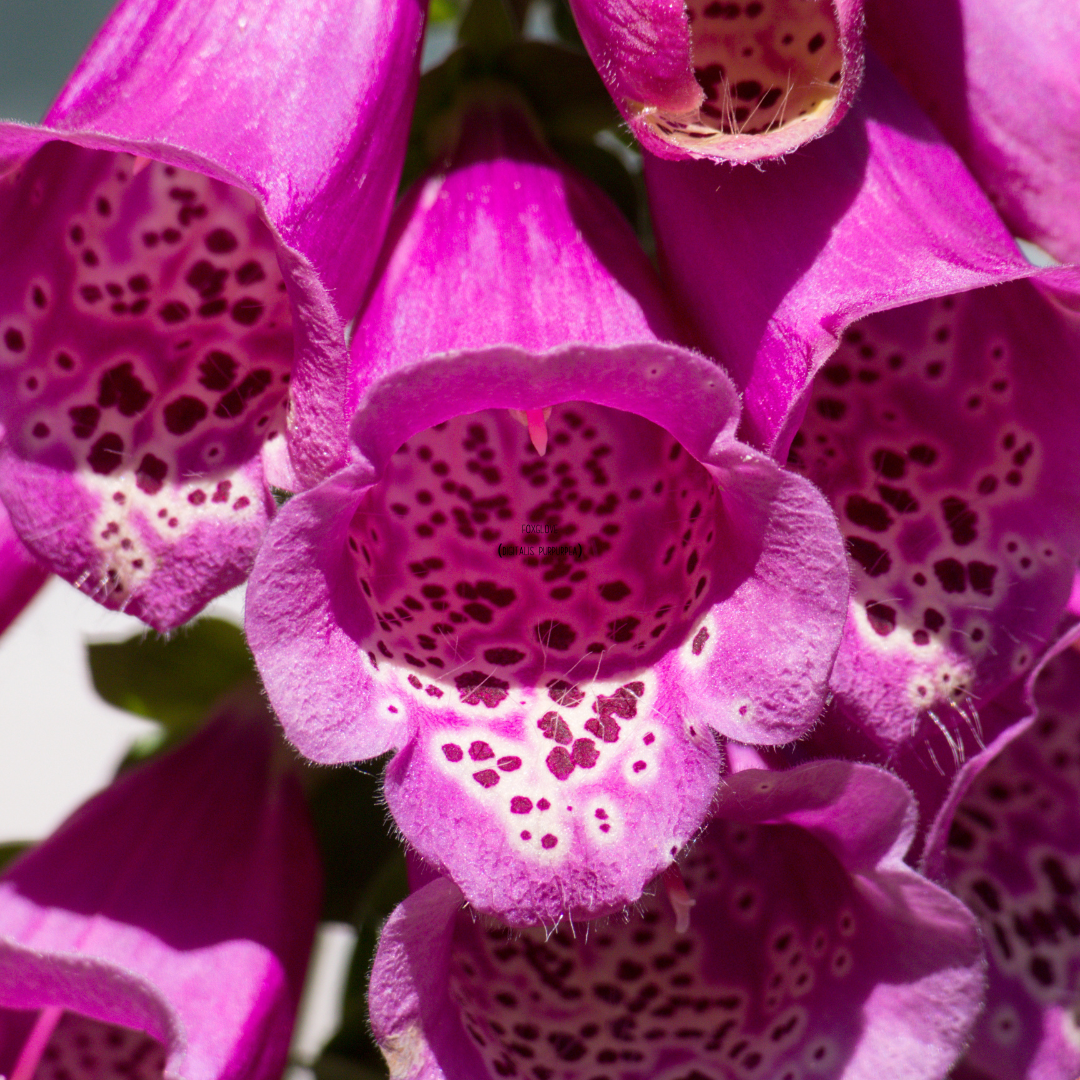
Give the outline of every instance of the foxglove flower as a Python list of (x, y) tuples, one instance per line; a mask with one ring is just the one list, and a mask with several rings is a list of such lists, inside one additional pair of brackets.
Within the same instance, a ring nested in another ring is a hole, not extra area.
[(968, 0), (944, 5), (931, 0), (906, 0), (902, 5), (885, 0), (871, 0), (867, 5), (867, 33), (874, 47), (963, 158), (1014, 233), (1035, 242), (1062, 261), (1080, 262), (1080, 84), (1077, 80), (1075, 59), (1080, 49), (1080, 26), (1069, 7), (1051, 3), (1012, 4), (998, 0)]
[(745, 162), (783, 155), (835, 127), (857, 94), (862, 72), (862, 13), (860, 0), (626, 0), (570, 0), (582, 38), (613, 99), (644, 148), (664, 158), (699, 158)]
[(456, 880), (472, 904), (515, 923), (593, 914), (630, 902), (697, 830), (712, 798), (720, 761), (712, 729), (766, 743), (795, 739), (817, 718), (846, 604), (848, 577), (836, 523), (812, 485), (735, 440), (738, 400), (728, 378), (712, 362), (671, 343), (675, 330), (648, 263), (616, 208), (542, 149), (517, 104), (495, 101), (468, 110), (453, 158), (419, 185), (398, 210), (376, 289), (353, 338), (354, 377), (364, 393), (353, 427), (356, 463), (285, 505), (261, 549), (247, 595), (247, 631), (267, 689), (292, 743), (316, 762), (343, 762), (398, 750), (385, 775), (386, 801), (410, 844)]
[[(669, 276), (702, 333), (746, 390), (747, 434), (790, 464), (824, 489), (841, 521), (856, 578), (847, 629), (832, 677), (838, 711), (875, 741), (886, 759), (940, 727), (953, 740), (961, 727), (978, 743), (976, 707), (1030, 668), (1054, 629), (1070, 592), (1080, 541), (1075, 421), (1068, 405), (1080, 394), (1080, 331), (1075, 313), (1080, 277), (1073, 271), (1050, 271), (1036, 283), (1019, 280), (1033, 273), (958, 160), (877, 67), (868, 75), (867, 96), (842, 129), (789, 162), (750, 176), (693, 164), (649, 163), (655, 218)], [(725, 321), (714, 295), (748, 313), (745, 322)]]
[(715, 818), (680, 865), (683, 887), (643, 899), (627, 917), (593, 924), (511, 931), (463, 911), (461, 891), (444, 877), (426, 885), (401, 904), (385, 926), (374, 966), (369, 999), (373, 1029), (396, 1080), (486, 1080), (519, 1075), (534, 1080), (579, 1080), (583, 1078), (687, 1080), (718, 1076), (863, 1080), (884, 1075), (908, 1080), (941, 1078), (962, 1049), (978, 1011), (983, 985), (983, 959), (974, 921), (961, 903), (905, 866), (902, 859), (914, 827), (914, 803), (900, 780), (874, 767), (832, 761), (780, 773), (751, 769), (724, 778)]
[(0, 124), (0, 254), (0, 398), (7, 435), (0, 460), (0, 493), (24, 542), (51, 568), (108, 606), (126, 610), (160, 629), (173, 627), (245, 577), (273, 506), (266, 480), (286, 486), (313, 480), (340, 465), (342, 422), (337, 415), (345, 359), (344, 326), (359, 304), (397, 184), (416, 79), (416, 55), (424, 18), (420, 0), (256, 3), (251, 0), (123, 0), (39, 127)]
[(128, 1076), (204, 1080), (238, 1076), (274, 1080), (282, 1074), (318, 912), (320, 870), (302, 793), (282, 754), (274, 726), (261, 704), (236, 700), (180, 748), (122, 777), (76, 812), (56, 833), (18, 861), (0, 878), (0, 1072), (13, 1080)]
[(1035, 684), (1038, 712), (976, 776), (951, 817), (941, 866), (952, 890), (973, 908), (981, 920), (990, 958), (990, 978), (986, 1005), (965, 1062), (987, 1080), (1073, 1080), (1080, 1072), (1080, 800), (1080, 654), (1071, 647), (1047, 663)]
[(0, 503), (0, 633), (7, 629), (30, 602), (44, 584), (48, 576), (48, 570), (30, 554), (14, 532), (6, 513)]

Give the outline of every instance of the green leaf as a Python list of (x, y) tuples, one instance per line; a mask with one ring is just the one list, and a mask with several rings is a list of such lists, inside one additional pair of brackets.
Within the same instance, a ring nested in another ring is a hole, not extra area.
[(33, 842), (29, 841), (12, 841), (8, 842), (0, 843), (0, 872), (3, 872), (18, 857), (33, 846)]
[(117, 707), (165, 725), (164, 741), (171, 743), (201, 722), (217, 699), (237, 684), (257, 677), (242, 631), (230, 622), (207, 617), (184, 627), (169, 637), (153, 634), (141, 635), (117, 644), (88, 644), (88, 658), (95, 689), (104, 700)]
[(459, 28), (458, 38), (461, 43), (473, 46), (482, 56), (492, 57), (515, 40), (520, 29), (520, 22), (512, 6), (507, 0), (472, 0)]
[(429, 24), (435, 24), (455, 21), (459, 15), (460, 5), (454, 0), (430, 0), (428, 18)]

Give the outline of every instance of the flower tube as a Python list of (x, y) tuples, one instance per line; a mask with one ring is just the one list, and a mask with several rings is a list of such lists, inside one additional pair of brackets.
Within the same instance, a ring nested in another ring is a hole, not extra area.
[(468, 110), (451, 160), (421, 183), (399, 209), (375, 291), (354, 336), (353, 356), (363, 397), (354, 423), (355, 464), (284, 506), (260, 553), (247, 595), (247, 633), (269, 695), (292, 743), (314, 761), (341, 763), (399, 750), (387, 771), (384, 796), (409, 843), (455, 879), (475, 906), (515, 922), (594, 914), (633, 900), (699, 827), (715, 789), (720, 760), (712, 729), (763, 742), (786, 742), (804, 732), (819, 714), (849, 583), (835, 523), (814, 487), (734, 439), (739, 405), (730, 381), (713, 363), (677, 345), (665, 303), (643, 254), (616, 209), (540, 146), (518, 105), (496, 100)]
[(834, 128), (854, 100), (862, 74), (862, 17), (860, 0), (688, 0), (570, 0), (582, 39), (614, 100), (645, 150), (667, 159), (694, 158), (746, 162), (781, 156)]
[(319, 908), (320, 868), (302, 794), (280, 753), (273, 725), (261, 705), (236, 700), (180, 748), (122, 777), (79, 809), (55, 834), (13, 864), (0, 880), (0, 1072), (10, 1078), (139, 1076), (202, 1080), (239, 1076), (273, 1080), (284, 1065)]
[(109, 19), (40, 127), (0, 124), (0, 249), (5, 269), (0, 289), (0, 397), (7, 434), (0, 460), (0, 493), (23, 540), (43, 562), (107, 606), (124, 609), (162, 630), (176, 625), (245, 577), (273, 506), (267, 481), (289, 487), (318, 478), (341, 464), (343, 423), (337, 405), (345, 360), (344, 326), (360, 303), (398, 181), (415, 84), (424, 9), (418, 0), (340, 4), (124, 0)]
[(1010, 4), (994, 0), (942, 4), (929, 0), (909, 0), (902, 4), (872, 0), (867, 6), (867, 34), (874, 48), (959, 153), (1014, 233), (1037, 243), (1061, 261), (1080, 262), (1080, 212), (1077, 202), (1080, 161), (1080, 90), (1075, 75), (1075, 58), (1080, 47), (1080, 28), (1069, 9), (1053, 3)]
[[(855, 574), (849, 621), (832, 677), (836, 710), (821, 732), (828, 753), (854, 753), (852, 737), (889, 763), (913, 746), (924, 756), (918, 769), (935, 769), (921, 747), (940, 730), (938, 769), (980, 742), (978, 711), (1012, 681), (1029, 672), (1054, 631), (1069, 596), (1080, 543), (1074, 418), (1068, 405), (1080, 392), (1080, 326), (1075, 313), (1080, 277), (1064, 269), (1035, 275), (960, 163), (876, 64), (868, 75), (866, 99), (839, 132), (789, 163), (748, 178), (698, 164), (648, 164), (658, 234), (672, 284), (704, 335), (746, 389), (746, 434), (823, 488), (840, 520)], [(750, 312), (742, 324), (728, 319), (709, 289)], [(894, 191), (912, 202), (910, 215), (894, 202)]]
[(961, 1051), (980, 1007), (984, 960), (973, 920), (961, 903), (905, 866), (902, 859), (914, 827), (916, 808), (898, 779), (874, 767), (832, 761), (776, 774), (752, 768), (724, 778), (714, 819), (672, 875), (681, 885), (660, 887), (620, 920), (513, 931), (463, 910), (461, 891), (444, 877), (424, 885), (399, 906), (386, 924), (374, 965), (369, 998), (373, 1030), (397, 1080), (485, 1080), (514, 1075), (536, 1080), (581, 1080), (585, 1078), (681, 1080), (715, 1076), (865, 1080), (881, 1075), (940, 1080)]

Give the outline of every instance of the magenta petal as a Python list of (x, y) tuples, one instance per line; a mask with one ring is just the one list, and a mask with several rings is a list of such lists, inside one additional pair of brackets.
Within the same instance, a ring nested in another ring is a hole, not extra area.
[(0, 197), (5, 275), (0, 295), (0, 396), (7, 433), (6, 497), (21, 537), (43, 561), (98, 599), (166, 630), (245, 577), (272, 506), (268, 483), (293, 487), (320, 479), (343, 463), (347, 417), (341, 406), (346, 367), (344, 329), (366, 288), (398, 179), (414, 90), (423, 12), (416, 0), (382, 4), (356, 2), (328, 17), (312, 4), (123, 3), (104, 28), (47, 118), (48, 128), (0, 125)]
[(983, 957), (973, 918), (961, 903), (902, 864), (916, 815), (910, 795), (897, 779), (867, 766), (828, 761), (780, 774), (751, 769), (725, 779), (717, 816), (679, 867), (690, 899), (689, 929), (681, 934), (666, 896), (646, 896), (626, 918), (581, 926), (511, 931), (474, 920), (461, 909), (461, 894), (446, 881), (430, 882), (401, 905), (388, 921), (373, 968), (370, 1001), (373, 1029), (397, 1074), (443, 1080), (514, 1075), (682, 1079), (693, 1076), (729, 1075), (732, 1068), (775, 1079), (816, 1074), (836, 1080), (867, 1080), (879, 1075), (940, 1080), (965, 1044), (981, 1002)]
[(1022, 1075), (1037, 1080), (1070, 1080), (1080, 1074), (1080, 1016), (1076, 1007), (1080, 983), (1080, 752), (1080, 654), (1070, 647), (1049, 662), (1034, 685), (1038, 714), (1018, 729), (968, 786), (950, 818), (943, 868), (951, 889), (974, 909), (981, 922), (991, 961), (987, 1003), (966, 1060), (989, 1080), (1011, 1080)]
[(1030, 275), (1032, 271), (958, 158), (879, 64), (871, 61), (862, 95), (843, 126), (789, 158), (754, 170), (723, 170), (707, 163), (671, 163), (646, 155), (646, 176), (659, 249), (669, 286), (708, 350), (722, 361), (745, 396), (744, 436), (753, 443), (782, 455), (799, 422), (808, 384), (835, 347), (845, 325), (872, 312)]
[(670, 159), (693, 158), (745, 162), (780, 156), (834, 128), (854, 99), (862, 74), (861, 0), (772, 1), (729, 4), (723, 0), (691, 0), (686, 4), (669, 0), (570, 0), (582, 39), (622, 114), (645, 149)]
[[(54, 835), (14, 864), (0, 880), (0, 1053), (17, 1055), (27, 1012), (55, 1005), (94, 1021), (140, 1030), (165, 1047), (166, 1075), (201, 1080), (240, 1075), (273, 1080), (283, 1069), (319, 906), (319, 864), (300, 788), (292, 776), (282, 772), (272, 725), (262, 708), (236, 702), (179, 749), (121, 778), (75, 813)], [(14, 1062), (9, 1056), (0, 1067), (9, 1076)]]
[(912, 0), (900, 5), (887, 0), (873, 0), (867, 5), (868, 35), (883, 59), (955, 147), (1014, 232), (1033, 241), (1063, 261), (1080, 261), (1080, 209), (1077, 204), (1076, 172), (1080, 166), (1080, 88), (1075, 77), (1075, 59), (1080, 47), (1080, 26), (1070, 10), (1052, 2), (1018, 4), (989, 0), (943, 4), (933, 0)]
[(29, 553), (13, 530), (6, 511), (0, 502), (0, 633), (6, 630), (31, 601), (47, 580), (49, 571)]

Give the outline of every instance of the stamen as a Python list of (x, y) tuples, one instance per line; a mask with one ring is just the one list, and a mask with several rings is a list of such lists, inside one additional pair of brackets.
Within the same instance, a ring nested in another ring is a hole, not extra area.
[(666, 891), (676, 919), (675, 933), (684, 934), (690, 929), (690, 910), (697, 902), (689, 896), (687, 888), (677, 864), (672, 863), (664, 873), (661, 879)]
[(548, 433), (546, 423), (552, 412), (551, 406), (537, 409), (523, 411), (512, 409), (508, 410), (513, 418), (527, 428), (531, 441), (539, 456), (544, 457), (548, 444)]
[(64, 1011), (61, 1006), (50, 1006), (41, 1010), (16, 1063), (10, 1080), (31, 1080), (36, 1072), (42, 1056)]

